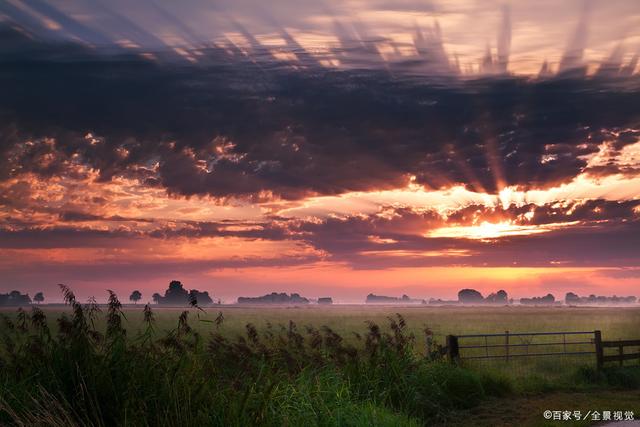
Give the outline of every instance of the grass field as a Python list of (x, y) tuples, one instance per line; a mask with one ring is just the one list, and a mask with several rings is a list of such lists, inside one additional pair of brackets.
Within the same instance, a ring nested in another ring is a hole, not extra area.
[[(299, 325), (328, 326), (348, 339), (353, 337), (351, 333), (365, 331), (367, 321), (385, 324), (387, 317), (400, 313), (407, 322), (409, 332), (416, 335), (418, 347), (424, 344), (423, 330), (427, 327), (431, 329), (438, 340), (449, 334), (496, 333), (507, 331), (514, 332), (585, 331), (601, 330), (604, 338), (611, 339), (636, 338), (640, 333), (640, 307), (535, 307), (513, 306), (485, 307), (452, 307), (372, 305), (296, 306), (249, 306), (223, 305), (207, 307), (203, 311), (191, 310), (194, 329), (204, 333), (212, 328), (211, 323), (221, 311), (225, 319), (222, 333), (230, 335), (243, 334), (247, 323), (252, 323), (260, 330), (268, 324), (286, 326), (291, 320)], [(159, 329), (170, 330), (176, 326), (178, 317), (185, 308), (169, 308), (152, 306), (156, 317), (156, 324)], [(124, 322), (128, 330), (135, 331), (142, 329), (143, 305), (134, 306), (126, 305), (122, 310), (126, 318)], [(49, 317), (55, 318), (69, 309), (43, 305), (42, 308)], [(5, 308), (0, 311), (15, 316), (15, 309)], [(97, 316), (98, 327), (104, 320), (104, 316)]]
[[(543, 419), (542, 412), (555, 402), (562, 409), (614, 409), (639, 411), (640, 367), (610, 368), (603, 375), (595, 372), (595, 357), (553, 358), (524, 358), (506, 363), (501, 360), (455, 367), (443, 361), (427, 362), (424, 357), (425, 328), (431, 329), (438, 343), (448, 334), (601, 330), (604, 340), (640, 338), (640, 308), (599, 308), (533, 307), (327, 306), (271, 307), (215, 306), (202, 310), (190, 309), (187, 318), (179, 318), (184, 309), (152, 307), (153, 324), (141, 306), (111, 306), (94, 313), (78, 304), (74, 307), (41, 306), (48, 327), (45, 333), (37, 313), (17, 315), (15, 310), (2, 310), (8, 319), (0, 327), (4, 342), (0, 370), (4, 387), (0, 393), (0, 421), (16, 424), (67, 425), (327, 425), (555, 425)], [(528, 408), (528, 415), (511, 410), (514, 404)], [(588, 423), (565, 423), (556, 425), (588, 425)], [(53, 321), (65, 314), (67, 321)], [(167, 405), (156, 406), (158, 398)], [(369, 322), (380, 325), (379, 332)]]
[[(342, 336), (346, 342), (355, 343), (357, 335), (367, 331), (367, 321), (385, 325), (390, 317), (400, 314), (407, 321), (407, 332), (415, 336), (414, 348), (417, 353), (425, 353), (425, 329), (429, 328), (433, 333), (435, 342), (444, 345), (446, 335), (494, 333), (501, 333), (508, 330), (512, 333), (528, 332), (587, 331), (601, 330), (604, 340), (640, 339), (640, 307), (543, 307), (507, 306), (443, 306), (439, 307), (402, 305), (266, 306), (250, 306), (224, 305), (207, 307), (203, 311), (190, 309), (191, 327), (205, 336), (215, 330), (225, 337), (232, 339), (245, 334), (245, 326), (250, 322), (260, 333), (270, 324), (273, 329), (287, 328), (290, 320), (300, 327), (311, 326), (318, 328), (326, 325)], [(540, 378), (567, 382), (571, 382), (572, 368), (578, 365), (592, 366), (596, 357), (587, 355), (574, 357), (528, 358), (506, 364), (501, 361), (478, 361), (473, 364), (474, 368), (482, 370), (498, 370), (512, 377), (534, 376), (538, 382)], [(176, 328), (179, 316), (185, 309), (152, 306), (156, 319), (155, 325), (159, 332), (168, 332)], [(139, 333), (143, 328), (143, 306), (123, 306), (124, 324), (130, 334)], [(41, 307), (50, 318), (56, 318), (66, 310), (57, 306)], [(223, 325), (216, 329), (212, 323), (221, 312), (224, 318)], [(105, 329), (105, 316), (97, 315), (96, 322), (98, 329)], [(8, 315), (15, 315), (15, 310), (5, 310)], [(588, 346), (581, 346), (577, 350), (592, 349)]]

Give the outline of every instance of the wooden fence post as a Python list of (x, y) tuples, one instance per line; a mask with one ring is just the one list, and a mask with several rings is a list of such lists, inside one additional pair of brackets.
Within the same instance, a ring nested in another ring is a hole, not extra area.
[(447, 335), (446, 339), (447, 345), (447, 352), (448, 358), (450, 362), (456, 362), (459, 358), (459, 350), (458, 337), (454, 335)]
[(509, 330), (505, 331), (505, 359), (507, 363), (509, 360)]
[(619, 365), (622, 366), (623, 366), (624, 356), (624, 347), (621, 343), (618, 348), (618, 353), (620, 357), (619, 361)]
[(596, 330), (595, 332), (594, 330), (594, 339), (596, 354), (596, 361), (597, 369), (600, 370), (603, 368), (604, 358), (602, 343), (601, 331), (600, 330)]

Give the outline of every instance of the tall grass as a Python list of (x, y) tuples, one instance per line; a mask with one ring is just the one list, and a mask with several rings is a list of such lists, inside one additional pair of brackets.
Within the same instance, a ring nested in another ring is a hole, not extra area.
[(193, 316), (201, 310), (197, 306), (180, 314), (174, 328), (161, 333), (155, 325), (154, 313), (148, 304), (143, 310), (144, 327), (133, 335), (128, 334), (122, 306), (115, 293), (110, 291), (105, 315), (106, 326), (98, 329), (96, 319), (102, 309), (93, 301), (82, 305), (70, 289), (61, 285), (63, 296), (71, 311), (57, 318), (57, 333), (52, 333), (45, 313), (36, 306), (29, 312), (20, 309), (14, 321), (4, 315), (0, 361), (0, 423), (9, 425), (86, 426), (165, 426), (218, 425), (230, 426), (263, 425), (355, 426), (366, 425), (413, 426), (444, 419), (453, 410), (476, 405), (485, 395), (481, 380), (470, 371), (420, 356), (414, 352), (414, 338), (401, 315), (388, 318), (387, 328), (369, 322), (366, 331), (349, 342), (329, 327), (300, 327), (292, 321), (286, 326), (270, 326), (260, 331), (249, 322), (243, 335), (232, 338), (223, 333), (224, 321), (222, 314), (210, 323), (207, 337), (191, 326)]

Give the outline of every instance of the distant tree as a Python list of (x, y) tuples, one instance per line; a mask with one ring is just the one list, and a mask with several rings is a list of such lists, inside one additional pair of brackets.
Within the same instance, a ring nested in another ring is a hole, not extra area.
[(508, 302), (508, 296), (505, 290), (500, 290), (496, 293), (492, 293), (487, 296), (484, 301), (488, 303), (495, 304), (507, 304)]
[(480, 303), (484, 301), (484, 299), (481, 293), (473, 289), (463, 289), (458, 292), (458, 298), (459, 302), (464, 303)]
[(371, 293), (366, 296), (365, 303), (395, 303), (399, 301), (399, 298), (390, 296), (378, 295)]
[(298, 293), (293, 293), (289, 295), (285, 293), (281, 293), (271, 292), (273, 293), (258, 297), (239, 297), (236, 301), (240, 304), (246, 304), (248, 303), (259, 304), (308, 304), (309, 300), (305, 297), (301, 297)]
[(15, 292), (17, 293), (17, 297), (15, 301), (17, 306), (18, 305), (28, 305), (32, 303), (31, 299), (28, 294), (22, 294), (18, 291), (14, 291), (11, 293)]
[(317, 303), (320, 304), (332, 304), (333, 302), (332, 298), (330, 297), (319, 297)]
[(158, 293), (154, 293), (152, 296), (152, 301), (153, 299), (154, 303), (159, 304), (161, 302), (162, 296)]
[(565, 303), (568, 304), (572, 304), (579, 303), (580, 301), (580, 297), (576, 294), (572, 292), (568, 292), (565, 296)]
[(308, 298), (302, 297), (297, 293), (292, 293), (290, 297), (290, 302), (294, 303), (303, 304), (308, 304), (309, 302)]
[(178, 305), (182, 306), (186, 305), (197, 306), (213, 305), (213, 300), (207, 291), (201, 292), (196, 289), (192, 289), (189, 291), (185, 289), (181, 282), (177, 280), (172, 280), (163, 296), (156, 292), (151, 297), (156, 304), (167, 305)]
[(175, 305), (180, 306), (191, 305), (204, 306), (213, 304), (213, 300), (207, 291), (201, 292), (197, 289), (187, 290), (180, 281), (172, 280), (169, 285), (163, 296), (155, 292), (152, 297), (154, 302), (163, 305)]
[(170, 282), (168, 289), (165, 292), (164, 298), (160, 301), (165, 304), (181, 305), (185, 305), (189, 303), (189, 294), (187, 290), (185, 290), (181, 282), (176, 280)]
[(372, 293), (369, 293), (366, 298), (365, 303), (420, 303), (421, 300), (412, 298), (405, 294), (403, 294), (400, 298), (396, 297), (380, 295), (376, 295)]
[(45, 300), (45, 298), (43, 294), (43, 292), (39, 292), (34, 295), (33, 300), (37, 302), (39, 304)]
[(23, 294), (17, 290), (13, 290), (8, 294), (0, 294), (0, 305), (7, 306), (20, 306), (27, 305), (31, 304), (31, 299), (28, 294)]
[(550, 293), (542, 297), (524, 298), (520, 298), (520, 303), (526, 305), (550, 305), (555, 303), (555, 297), (551, 294)]
[(565, 304), (570, 305), (577, 305), (584, 304), (588, 305), (599, 304), (633, 304), (637, 300), (635, 296), (615, 296), (617, 295), (609, 296), (601, 296), (591, 295), (587, 297), (582, 297), (572, 292), (568, 292), (565, 296)]
[(213, 300), (209, 295), (207, 291), (201, 292), (196, 289), (192, 289), (189, 293), (189, 300), (190, 304), (195, 305), (203, 306), (205, 305), (209, 305), (213, 304)]
[(129, 299), (135, 303), (133, 304), (137, 304), (137, 303), (142, 297), (142, 295), (140, 291), (138, 290), (134, 290), (130, 296)]

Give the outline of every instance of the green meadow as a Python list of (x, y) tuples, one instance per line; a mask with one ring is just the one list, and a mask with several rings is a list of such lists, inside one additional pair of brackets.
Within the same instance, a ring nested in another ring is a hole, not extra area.
[[(501, 333), (507, 330), (514, 333), (521, 332), (586, 331), (601, 330), (604, 339), (640, 338), (640, 307), (564, 307), (486, 306), (426, 306), (422, 305), (408, 306), (379, 305), (287, 306), (267, 306), (213, 305), (200, 310), (184, 308), (170, 308), (151, 305), (156, 318), (156, 327), (161, 330), (170, 330), (176, 327), (178, 316), (185, 310), (190, 311), (190, 316), (195, 330), (206, 334), (212, 327), (211, 323), (221, 312), (225, 318), (221, 333), (231, 336), (244, 333), (246, 324), (252, 322), (259, 330), (269, 324), (273, 326), (286, 325), (291, 321), (299, 325), (328, 326), (352, 340), (354, 332), (364, 332), (368, 321), (385, 323), (388, 317), (399, 313), (405, 318), (409, 332), (415, 334), (417, 347), (424, 344), (424, 328), (430, 328), (437, 340), (442, 340), (449, 334)], [(143, 328), (143, 305), (123, 305), (124, 323), (128, 330), (135, 332)], [(50, 317), (54, 318), (70, 310), (55, 306), (42, 305), (41, 309)], [(98, 313), (97, 326), (104, 326), (105, 318), (104, 313)], [(15, 309), (5, 308), (0, 311), (15, 316)]]
[[(604, 340), (640, 338), (640, 307), (453, 307), (368, 305), (298, 306), (212, 306), (205, 309), (122, 306), (114, 297), (107, 306), (86, 306), (68, 293), (69, 306), (45, 306), (22, 310), (2, 309), (0, 375), (0, 424), (5, 425), (134, 425), (238, 425), (382, 426), (455, 425), (591, 425), (591, 421), (552, 423), (541, 416), (546, 409), (609, 409), (632, 410), (640, 414), (640, 367), (636, 362), (596, 371), (594, 355), (503, 359), (453, 364), (437, 354), (425, 355), (425, 329), (431, 330), (435, 341), (432, 350), (445, 343), (447, 334), (509, 333), (601, 330)], [(514, 405), (528, 410), (513, 411)]]

